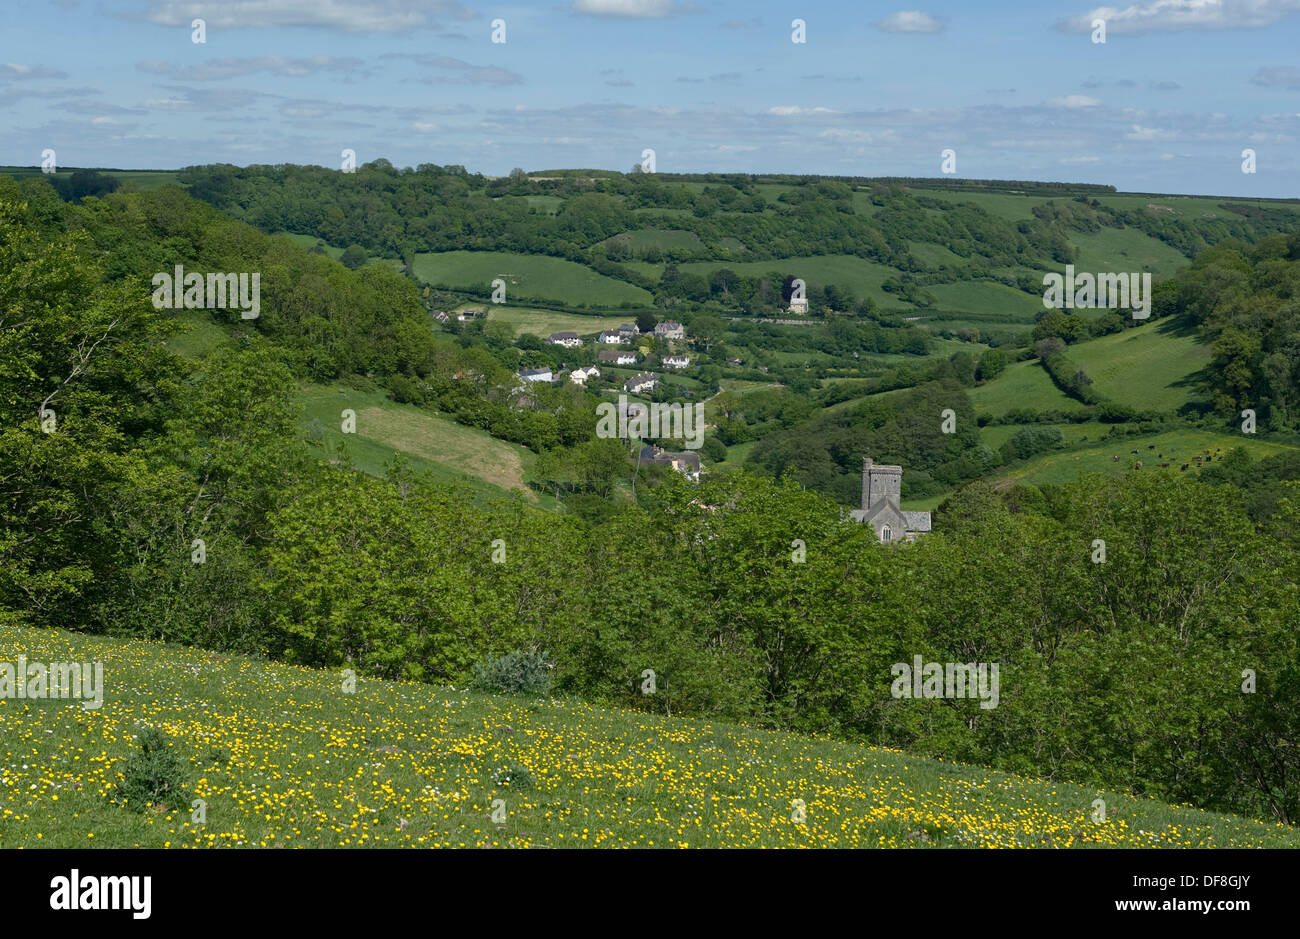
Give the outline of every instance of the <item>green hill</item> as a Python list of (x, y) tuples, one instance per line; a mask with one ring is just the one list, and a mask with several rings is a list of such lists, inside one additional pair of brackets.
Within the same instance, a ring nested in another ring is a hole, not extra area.
[(1174, 411), (1199, 397), (1193, 385), (1194, 376), (1208, 361), (1211, 351), (1191, 332), (1170, 321), (1159, 321), (1071, 346), (1067, 351), (1068, 357), (1092, 378), (1094, 388), (1107, 399), (1141, 410)]
[[(0, 699), (0, 848), (37, 847), (596, 847), (1300, 847), (1300, 834), (1287, 827), (863, 746), (737, 726), (597, 708), (566, 698), (498, 697), (424, 685), (360, 679), (348, 694), (341, 671), (311, 670), (166, 645), (89, 637), (59, 630), (0, 627), (0, 646), (33, 662), (102, 662), (103, 706), (89, 711), (73, 700)], [(147, 726), (166, 732), (181, 765), (181, 790), (138, 812), (113, 801), (135, 738)], [(1090, 820), (1098, 797), (1106, 802), (1105, 822)], [(196, 800), (202, 800), (204, 817), (195, 821)]]

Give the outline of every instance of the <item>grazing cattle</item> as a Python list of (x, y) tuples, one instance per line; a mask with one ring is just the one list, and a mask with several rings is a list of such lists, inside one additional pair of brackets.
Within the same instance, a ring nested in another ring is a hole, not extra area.
[(1118, 461), (1119, 458), (1118, 455), (1114, 455), (1113, 458), (1114, 461)]
[(1131, 454), (1136, 455), (1138, 454), (1138, 450), (1130, 450)]
[(1180, 472), (1186, 471), (1188, 468), (1189, 464), (1183, 464), (1180, 468)]
[(1155, 445), (1150, 445), (1149, 444), (1148, 449), (1155, 449)]
[(1140, 460), (1136, 462), (1136, 467), (1137, 469), (1141, 469), (1143, 465), (1142, 460), (1141, 462)]

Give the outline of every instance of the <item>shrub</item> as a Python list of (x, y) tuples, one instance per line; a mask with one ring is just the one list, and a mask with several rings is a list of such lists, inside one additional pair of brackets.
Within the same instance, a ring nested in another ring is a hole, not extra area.
[(547, 694), (550, 688), (552, 664), (546, 660), (545, 652), (517, 650), (499, 657), (490, 657), (474, 666), (473, 684), (476, 689), (489, 692), (513, 694)]
[(141, 731), (138, 740), (138, 748), (128, 759), (123, 779), (118, 788), (118, 793), (121, 800), (138, 811), (150, 804), (160, 802), (164, 797), (179, 794), (184, 784), (183, 760), (171, 747), (168, 736), (157, 728), (149, 727)]

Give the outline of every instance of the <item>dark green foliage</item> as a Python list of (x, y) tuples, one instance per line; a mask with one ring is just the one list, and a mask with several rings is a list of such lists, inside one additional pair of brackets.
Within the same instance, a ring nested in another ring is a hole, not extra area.
[(148, 805), (162, 803), (173, 809), (182, 803), (186, 772), (185, 761), (177, 753), (167, 735), (157, 727), (145, 727), (138, 735), (137, 747), (128, 758), (123, 772), (124, 778), (118, 785), (117, 796), (130, 808), (142, 812)]
[(545, 695), (549, 693), (553, 664), (548, 661), (544, 653), (536, 650), (517, 650), (498, 657), (489, 657), (473, 666), (473, 686), (478, 690), (494, 693), (512, 694)]

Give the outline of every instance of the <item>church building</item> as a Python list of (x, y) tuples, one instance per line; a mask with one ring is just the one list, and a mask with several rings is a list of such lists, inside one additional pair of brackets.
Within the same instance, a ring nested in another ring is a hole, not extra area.
[(931, 513), (927, 511), (902, 511), (900, 505), (902, 467), (894, 465), (875, 465), (869, 457), (863, 461), (861, 509), (849, 512), (855, 522), (872, 524), (882, 545), (901, 541), (910, 541), (931, 530)]

